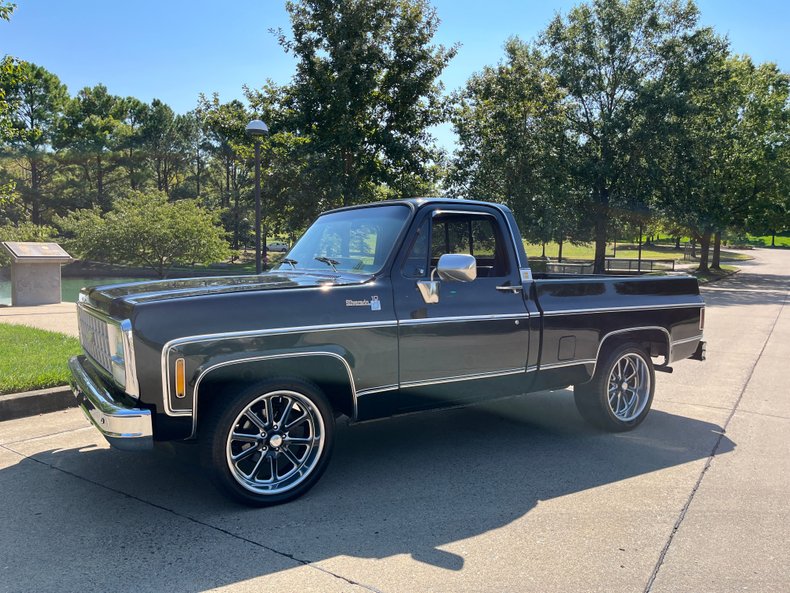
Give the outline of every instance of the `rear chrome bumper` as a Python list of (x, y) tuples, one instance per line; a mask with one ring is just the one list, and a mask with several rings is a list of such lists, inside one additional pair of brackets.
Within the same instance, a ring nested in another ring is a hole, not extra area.
[(85, 356), (75, 356), (70, 359), (68, 364), (71, 372), (71, 387), (80, 407), (91, 422), (112, 446), (119, 449), (137, 451), (153, 448), (153, 437), (151, 412), (149, 410), (132, 407), (114, 397), (86, 368), (87, 360)]
[(700, 361), (706, 361), (706, 341), (700, 341), (697, 348), (693, 354), (689, 358)]

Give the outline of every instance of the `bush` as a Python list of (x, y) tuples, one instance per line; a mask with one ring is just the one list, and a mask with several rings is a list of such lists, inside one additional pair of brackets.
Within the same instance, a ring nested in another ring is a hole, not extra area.
[(209, 264), (228, 258), (230, 251), (223, 230), (218, 223), (217, 215), (204, 209), (194, 200), (181, 200), (170, 203), (163, 192), (134, 192), (128, 197), (118, 200), (111, 211), (103, 214), (97, 209), (77, 211), (59, 220), (62, 227), (71, 237), (67, 245), (80, 257), (115, 264), (126, 264), (151, 268), (163, 279), (171, 267), (177, 265)]

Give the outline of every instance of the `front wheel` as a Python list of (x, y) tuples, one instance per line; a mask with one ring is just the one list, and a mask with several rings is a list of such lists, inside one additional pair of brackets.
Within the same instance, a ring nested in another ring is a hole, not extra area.
[(291, 379), (267, 381), (233, 395), (226, 401), (215, 399), (203, 438), (203, 460), (218, 487), (240, 502), (254, 506), (268, 506), (293, 500), (308, 491), (318, 480), (328, 465), (333, 443), (334, 419), (331, 407), (318, 387), (306, 381)]
[(590, 382), (574, 387), (574, 397), (577, 408), (584, 419), (596, 427), (612, 432), (620, 432), (633, 429), (643, 421), (649, 412), (654, 395), (655, 377), (652, 361), (648, 354), (637, 344), (625, 344), (609, 352), (598, 364), (595, 374)]

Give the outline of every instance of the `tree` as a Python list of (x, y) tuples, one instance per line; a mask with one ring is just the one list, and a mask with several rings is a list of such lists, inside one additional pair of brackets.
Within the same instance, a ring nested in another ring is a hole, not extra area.
[[(186, 195), (193, 195), (197, 199), (201, 199), (204, 188), (207, 162), (210, 155), (211, 145), (208, 138), (205, 123), (205, 114), (199, 105), (197, 108), (180, 117), (178, 126), (182, 137), (182, 157), (187, 169), (186, 176), (187, 185), (181, 189)], [(173, 197), (183, 197), (179, 195)]]
[(692, 31), (697, 22), (697, 11), (693, 4), (655, 0), (596, 0), (573, 8), (565, 18), (558, 14), (542, 34), (540, 45), (545, 52), (549, 72), (556, 77), (565, 93), (566, 132), (576, 143), (574, 176), (585, 187), (586, 210), (595, 238), (595, 273), (603, 272), (610, 208), (627, 209), (646, 200), (641, 188), (635, 190), (638, 181), (645, 173), (645, 162), (651, 155), (651, 139), (662, 133), (661, 121), (644, 117), (645, 94), (651, 82), (661, 77), (667, 65), (664, 49)]
[(756, 67), (746, 58), (740, 58), (745, 65), (745, 97), (739, 131), (740, 153), (740, 162), (744, 183), (744, 192), (747, 197), (746, 229), (757, 234), (772, 234), (772, 247), (777, 233), (790, 229), (790, 75), (780, 71), (775, 64), (767, 63)]
[(744, 206), (743, 177), (739, 165), (739, 126), (743, 101), (743, 87), (739, 80), (740, 64), (730, 58), (727, 42), (708, 30), (701, 30), (673, 48), (670, 67), (656, 87), (661, 89), (664, 98), (666, 127), (654, 151), (658, 165), (655, 181), (662, 188), (656, 202), (668, 218), (689, 229), (701, 247), (699, 270), (705, 272), (709, 269), (709, 252), (712, 239), (729, 225), (743, 217)]
[(310, 139), (288, 129), (291, 115), (284, 103), (288, 100), (286, 88), (269, 81), (260, 89), (245, 88), (245, 95), (252, 111), (251, 115), (267, 123), (271, 134), (263, 139), (261, 148), (262, 160), (262, 172), (261, 195), (263, 204), (264, 230), (271, 228), (278, 232), (288, 232), (293, 242), (298, 231), (307, 227), (321, 212), (322, 204), (319, 187), (320, 181), (315, 178), (316, 169), (308, 158)]
[(233, 249), (239, 248), (241, 222), (244, 217), (242, 213), (242, 199), (249, 199), (251, 193), (244, 188), (249, 188), (252, 148), (245, 131), (247, 123), (253, 118), (241, 101), (235, 100), (222, 104), (217, 94), (213, 94), (211, 101), (201, 94), (199, 107), (204, 116), (205, 128), (208, 143), (214, 156), (214, 174), (210, 176), (219, 192), (221, 208), (232, 207), (230, 219), (226, 219), (226, 228), (233, 230)]
[(147, 180), (146, 160), (144, 128), (149, 112), (149, 106), (135, 97), (127, 97), (118, 101), (116, 108), (117, 112), (118, 123), (113, 131), (115, 159), (116, 164), (126, 170), (130, 189), (135, 190), (141, 189)]
[(110, 210), (112, 201), (106, 186), (106, 176), (111, 165), (110, 152), (114, 145), (114, 137), (120, 124), (120, 119), (123, 115), (123, 101), (118, 97), (111, 95), (104, 85), (99, 84), (94, 87), (85, 87), (67, 105), (56, 145), (60, 148), (67, 148), (82, 170), (85, 182), (93, 189), (93, 203), (98, 205), (105, 211)]
[(181, 200), (171, 203), (163, 192), (154, 191), (149, 193), (131, 192), (127, 197), (117, 200), (112, 210), (106, 213), (97, 208), (89, 210), (79, 210), (58, 221), (64, 230), (73, 237), (69, 244), (80, 257), (148, 267), (164, 278), (171, 267), (177, 265), (209, 264), (228, 258), (229, 248), (215, 214), (207, 211), (192, 200)]
[(170, 107), (158, 99), (154, 99), (143, 118), (142, 133), (142, 138), (146, 153), (155, 176), (157, 190), (162, 191), (170, 196), (179, 183), (186, 175), (190, 158), (188, 147), (188, 137), (191, 120), (186, 116), (176, 115)]
[(487, 199), (508, 204), (514, 212), (525, 238), (535, 242), (563, 241), (570, 237), (581, 239), (580, 193), (571, 174), (570, 165), (575, 148), (565, 133), (565, 118), (562, 92), (553, 76), (546, 71), (545, 59), (539, 50), (513, 38), (505, 45), (505, 59), (495, 68), (488, 67), (471, 78), (464, 89), (457, 95), (452, 120), (459, 139), (459, 144), (448, 179), (448, 189), (464, 197)]
[[(3, 144), (11, 139), (13, 134), (13, 126), (10, 119), (11, 107), (6, 98), (4, 89), (11, 84), (16, 77), (17, 64), (15, 59), (7, 55), (0, 60), (0, 144)], [(14, 188), (14, 183), (2, 183), (0, 186), (0, 205), (11, 201)], [(4, 0), (0, 2), (0, 20), (9, 21), (12, 14), (15, 8), (15, 4)]]
[(66, 86), (56, 76), (40, 66), (24, 61), (18, 61), (16, 68), (16, 76), (1, 87), (11, 109), (10, 121), (13, 128), (13, 134), (8, 143), (18, 160), (25, 176), (16, 183), (22, 199), (29, 210), (31, 221), (35, 224), (42, 224), (41, 216), (45, 201), (43, 190), (47, 182), (51, 180), (55, 167), (53, 159), (48, 159), (47, 154), (55, 138), (56, 127), (68, 97)]
[(389, 195), (413, 195), (429, 185), (434, 170), (431, 166), (440, 156), (427, 129), (444, 119), (444, 106), (438, 77), (457, 50), (431, 43), (440, 21), (426, 0), (303, 0), (286, 4), (292, 23), (292, 37), (280, 33), (280, 43), (297, 61), (296, 74), (287, 89), (288, 98), (285, 103), (290, 119), (286, 129), (308, 139), (299, 149), (312, 170), (322, 207), (344, 205)]

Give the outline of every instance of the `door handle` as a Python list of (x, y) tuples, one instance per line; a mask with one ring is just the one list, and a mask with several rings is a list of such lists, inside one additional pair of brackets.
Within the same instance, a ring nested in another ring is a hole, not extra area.
[(523, 290), (523, 285), (510, 285), (506, 285), (496, 286), (496, 290), (502, 292), (506, 292), (517, 293)]

